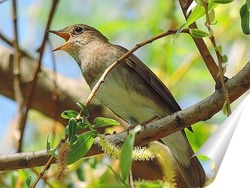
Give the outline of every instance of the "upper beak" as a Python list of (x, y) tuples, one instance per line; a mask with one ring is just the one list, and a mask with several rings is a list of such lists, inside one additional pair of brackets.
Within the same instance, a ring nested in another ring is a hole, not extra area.
[(68, 45), (68, 42), (71, 37), (71, 34), (68, 32), (57, 31), (53, 30), (49, 30), (48, 32), (55, 34), (60, 37), (64, 39), (65, 39), (66, 43), (59, 47), (53, 50), (53, 51), (62, 50)]

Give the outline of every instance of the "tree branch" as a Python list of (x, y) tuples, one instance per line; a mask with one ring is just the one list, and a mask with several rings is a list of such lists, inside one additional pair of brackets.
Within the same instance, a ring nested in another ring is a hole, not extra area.
[[(217, 84), (220, 83), (218, 75), (219, 71), (219, 69), (214, 59), (208, 49), (205, 42), (204, 42), (203, 38), (198, 38), (192, 37), (203, 59), (210, 73), (214, 80)], [(191, 0), (179, 0), (179, 3), (182, 10), (183, 14), (186, 20), (188, 18), (187, 11), (189, 7), (192, 2)], [(195, 23), (194, 23), (189, 26), (189, 27), (193, 29), (197, 27)]]
[[(36, 101), (31, 104), (31, 108), (32, 108), (44, 114), (52, 119), (57, 118), (55, 119), (63, 124), (66, 124), (67, 122), (59, 116), (55, 117), (54, 114), (56, 107), (53, 102), (54, 83), (52, 81), (54, 76), (54, 72), (42, 66), (41, 70), (42, 70), (39, 74), (36, 90), (33, 101)], [(80, 110), (75, 103), (78, 101), (85, 101), (90, 91), (89, 87), (80, 80), (77, 82), (73, 79), (67, 78), (57, 73), (58, 89), (58, 93), (61, 93), (58, 97), (58, 109), (59, 114), (66, 109), (73, 109), (77, 111)], [(2, 83), (0, 89), (0, 93), (5, 96), (15, 101), (15, 95), (13, 85), (13, 71), (14, 62), (13, 58), (14, 54), (10, 49), (0, 46), (0, 83)], [(31, 85), (31, 78), (37, 63), (37, 61), (31, 58), (24, 55), (21, 61), (20, 65), (20, 69), (22, 72), (20, 82), (22, 93), (27, 93)], [(89, 109), (91, 114), (93, 118), (97, 116), (103, 116), (104, 111), (104, 107), (99, 103), (95, 101), (90, 104)]]
[[(135, 145), (142, 145), (149, 142), (166, 136), (189, 126), (197, 122), (206, 120), (210, 118), (222, 109), (224, 102), (224, 98), (222, 90), (216, 90), (215, 92), (205, 99), (194, 105), (186, 109), (177, 112), (164, 118), (154, 122), (148, 124), (143, 127), (141, 131), (137, 135), (135, 141)], [(4, 155), (0, 156), (0, 170), (11, 170), (24, 168), (28, 168), (36, 166), (40, 166), (45, 164), (49, 158), (46, 151), (42, 149), (42, 151), (33, 152), (21, 153), (10, 155)], [(250, 62), (248, 62), (242, 70), (236, 75), (232, 78), (227, 81), (226, 84), (230, 100), (230, 101), (234, 101), (247, 91), (249, 90), (250, 86)], [(128, 131), (123, 132), (118, 134), (108, 135), (106, 138), (119, 145), (123, 143), (126, 137), (127, 137)], [(94, 145), (86, 156), (91, 156), (102, 153), (98, 147)]]
[(52, 20), (54, 16), (57, 5), (59, 1), (60, 0), (53, 0), (46, 27), (44, 33), (43, 42), (42, 40), (41, 46), (38, 51), (39, 51), (39, 55), (38, 62), (34, 71), (34, 75), (32, 80), (32, 84), (31, 85), (30, 90), (27, 94), (25, 104), (25, 108), (21, 118), (22, 118), (19, 127), (20, 125), (20, 137), (19, 142), (18, 149), (19, 153), (22, 149), (22, 143), (25, 126), (28, 114), (29, 109), (30, 109), (33, 98), (35, 91), (37, 85), (38, 75), (41, 69), (41, 65), (45, 47), (46, 41), (47, 43), (48, 35), (47, 30), (49, 30)]

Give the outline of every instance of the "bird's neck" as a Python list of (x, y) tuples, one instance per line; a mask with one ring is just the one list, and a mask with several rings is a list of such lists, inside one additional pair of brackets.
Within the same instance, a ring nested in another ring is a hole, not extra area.
[(93, 42), (88, 44), (84, 46), (80, 49), (78, 58), (76, 59), (75, 57), (75, 59), (80, 67), (83, 75), (89, 86), (92, 88), (93, 86), (99, 79), (105, 70), (109, 65), (109, 61), (107, 56), (108, 54), (108, 48), (110, 44), (111, 43), (100, 41), (95, 41)]

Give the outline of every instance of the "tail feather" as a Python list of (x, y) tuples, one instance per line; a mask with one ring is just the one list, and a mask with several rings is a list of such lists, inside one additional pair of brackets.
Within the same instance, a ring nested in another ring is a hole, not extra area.
[(162, 140), (166, 146), (168, 146), (177, 162), (179, 165), (179, 167), (184, 178), (189, 187), (192, 188), (203, 187), (205, 182), (206, 177), (205, 172), (197, 157), (192, 157), (194, 153), (188, 141), (184, 131), (180, 131), (163, 138), (162, 139)]

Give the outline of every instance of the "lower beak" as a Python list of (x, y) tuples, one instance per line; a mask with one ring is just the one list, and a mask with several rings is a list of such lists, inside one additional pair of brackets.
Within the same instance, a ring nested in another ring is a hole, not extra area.
[(66, 43), (59, 47), (53, 50), (53, 51), (62, 50), (69, 44), (67, 43), (71, 37), (71, 34), (67, 32), (64, 32), (51, 30), (47, 32), (50, 32), (57, 35), (58, 36), (62, 38), (66, 41)]

